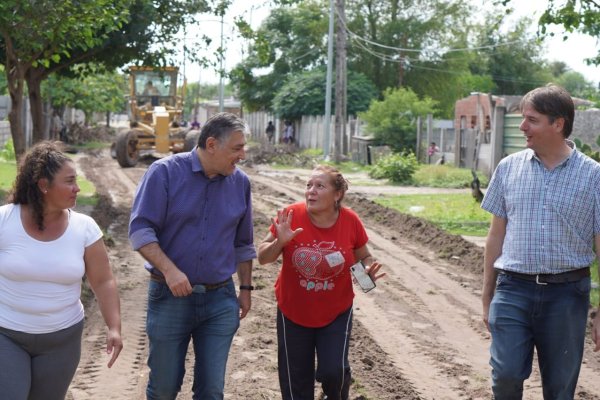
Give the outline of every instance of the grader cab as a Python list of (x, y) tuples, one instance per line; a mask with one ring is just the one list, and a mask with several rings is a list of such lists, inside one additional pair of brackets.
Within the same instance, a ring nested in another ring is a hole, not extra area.
[(197, 142), (199, 132), (182, 126), (183, 116), (183, 99), (185, 95), (185, 83), (181, 93), (177, 93), (178, 67), (153, 68), (149, 67), (130, 67), (129, 86), (129, 111), (130, 129), (119, 133), (113, 147), (113, 154), (121, 167), (134, 167), (137, 163), (141, 152), (164, 154), (191, 150)]

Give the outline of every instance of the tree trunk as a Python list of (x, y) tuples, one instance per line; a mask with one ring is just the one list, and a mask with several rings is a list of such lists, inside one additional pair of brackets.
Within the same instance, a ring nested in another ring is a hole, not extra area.
[(8, 89), (11, 101), (11, 110), (8, 115), (15, 153), (17, 160), (26, 151), (26, 141), (22, 118), (23, 112), (24, 76), (23, 68), (19, 63), (18, 59), (15, 53), (10, 40), (4, 37), (6, 48), (6, 62), (5, 67)]
[(41, 83), (45, 76), (45, 71), (41, 68), (29, 68), (25, 76), (27, 82), (31, 111), (31, 115), (33, 127), (33, 136), (32, 138), (33, 144), (49, 138), (45, 136), (45, 122), (43, 106), (43, 102), (41, 94)]

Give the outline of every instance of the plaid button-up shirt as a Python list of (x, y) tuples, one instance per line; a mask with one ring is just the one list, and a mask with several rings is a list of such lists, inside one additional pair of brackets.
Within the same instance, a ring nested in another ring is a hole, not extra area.
[[(600, 164), (575, 149), (568, 158), (552, 170), (548, 170), (535, 155), (533, 150), (527, 149), (505, 158), (500, 162), (492, 178), (482, 204), (482, 208), (499, 217), (507, 219), (506, 233), (503, 244), (501, 256), (494, 262), (494, 268), (530, 274), (560, 273), (589, 266), (594, 258), (593, 244), (595, 235), (600, 235)], [(567, 141), (572, 148), (572, 142)]]

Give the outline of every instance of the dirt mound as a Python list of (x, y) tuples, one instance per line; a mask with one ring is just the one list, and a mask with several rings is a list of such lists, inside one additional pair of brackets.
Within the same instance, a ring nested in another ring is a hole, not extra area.
[(91, 142), (110, 142), (114, 140), (116, 133), (115, 129), (101, 125), (102, 126), (89, 127), (79, 123), (73, 123), (67, 128), (63, 138), (62, 138), (66, 143), (74, 145), (79, 145)]
[(467, 241), (458, 235), (450, 234), (424, 219), (401, 213), (397, 211), (380, 205), (370, 200), (360, 196), (349, 194), (347, 198), (348, 203), (361, 217), (365, 224), (382, 225), (395, 231), (401, 236), (420, 244), (425, 245), (434, 250), (437, 256), (462, 267), (470, 273), (478, 274), (482, 272), (483, 260), (483, 249)]

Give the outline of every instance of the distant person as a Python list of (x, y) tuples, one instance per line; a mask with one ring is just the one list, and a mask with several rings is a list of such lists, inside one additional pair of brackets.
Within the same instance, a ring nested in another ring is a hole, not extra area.
[(144, 88), (143, 95), (148, 96), (157, 96), (160, 94), (157, 88), (154, 86), (152, 81), (150, 79), (146, 84)]
[[(582, 359), (590, 299), (590, 267), (595, 257), (600, 259), (600, 164), (578, 151), (570, 140), (574, 119), (574, 104), (568, 92), (559, 86), (551, 85), (532, 90), (521, 99), (520, 107), (523, 117), (520, 127), (524, 134), (527, 149), (505, 157), (496, 168), (481, 206), (493, 215), (485, 248), (482, 299), (484, 320), (491, 334), (490, 363), (492, 370), (492, 388), (494, 399), (522, 399), (524, 381), (530, 376), (535, 348), (540, 369), (544, 399), (562, 400), (574, 398)], [(591, 328), (591, 335), (596, 351), (600, 350), (600, 312), (596, 312)]]
[[(231, 113), (219, 113), (211, 117), (201, 128), (196, 150), (173, 155), (154, 162), (147, 170), (137, 189), (130, 218), (129, 237), (133, 246), (146, 260), (145, 268), (150, 272), (146, 329), (149, 340), (149, 378), (146, 394), (148, 399), (175, 399), (183, 381), (189, 342), (193, 339), (195, 359), (193, 393), (193, 399), (223, 399), (226, 362), (234, 334), (251, 307), (251, 277), (252, 261), (256, 256), (253, 240), (253, 231), (250, 180), (235, 164), (245, 159), (246, 125), (242, 119)], [(240, 287), (237, 297), (232, 275), (237, 271)]]
[[(308, 180), (305, 192), (305, 201), (293, 204), (283, 210), (278, 211), (268, 234), (259, 247), (259, 264), (275, 262), (282, 254), (283, 264), (275, 285), (277, 304), (278, 367), (281, 392), (283, 400), (300, 399), (314, 399), (315, 378), (320, 383), (327, 400), (348, 400), (351, 381), (351, 371), (348, 355), (352, 323), (354, 295), (350, 267), (359, 260), (365, 264), (369, 276), (375, 281), (384, 275), (379, 273), (381, 266), (371, 255), (367, 246), (368, 238), (362, 223), (354, 211), (341, 205), (348, 187), (347, 182), (339, 171), (329, 166), (317, 166)], [(317, 362), (315, 371), (315, 354)]]
[(191, 128), (194, 130), (199, 130), (200, 128), (200, 124), (195, 118), (194, 120), (191, 124)]
[(431, 142), (427, 150), (428, 159), (428, 163), (432, 162), (431, 161), (432, 156), (433, 156), (440, 151), (439, 147), (437, 146), (435, 142)]
[(295, 141), (294, 132), (294, 128), (292, 122), (288, 120), (284, 121), (284, 125), (283, 142), (287, 144), (293, 144)]
[(265, 131), (267, 138), (269, 143), (272, 143), (275, 131), (275, 126), (274, 126), (272, 121), (269, 121)]
[(84, 319), (84, 308), (80, 300), (82, 280), (84, 276), (94, 292), (107, 327), (106, 350), (110, 357), (108, 367), (112, 366), (122, 350), (120, 307), (117, 287), (102, 238), (102, 232), (93, 219), (86, 215), (73, 211), (79, 190), (75, 165), (71, 159), (63, 153), (55, 143), (44, 141), (33, 146), (22, 158), (8, 203), (0, 208), (0, 395), (3, 399), (64, 400), (80, 360)]

